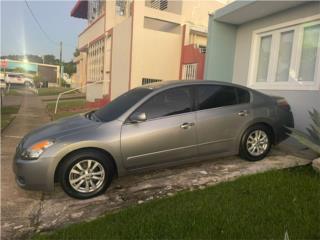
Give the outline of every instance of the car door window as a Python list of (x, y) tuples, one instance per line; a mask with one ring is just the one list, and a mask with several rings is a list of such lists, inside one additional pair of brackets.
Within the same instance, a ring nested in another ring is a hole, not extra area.
[(237, 104), (237, 100), (236, 89), (233, 87), (226, 86), (212, 85), (202, 85), (204, 86), (199, 86), (197, 87), (198, 91), (198, 110), (201, 110), (214, 108), (226, 106), (233, 105)]
[(148, 120), (163, 117), (179, 114), (190, 112), (192, 109), (192, 94), (191, 87), (180, 87), (166, 90), (154, 96), (150, 99), (137, 110), (137, 112), (146, 114)]
[(239, 104), (243, 104), (251, 102), (250, 101), (250, 93), (246, 90), (239, 88), (237, 88), (237, 91)]

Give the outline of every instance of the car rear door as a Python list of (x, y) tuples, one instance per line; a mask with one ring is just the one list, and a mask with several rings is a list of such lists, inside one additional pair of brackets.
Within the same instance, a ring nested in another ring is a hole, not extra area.
[(124, 160), (125, 167), (129, 169), (140, 168), (157, 164), (161, 165), (195, 156), (197, 153), (195, 124), (195, 114), (193, 110), (193, 105), (194, 97), (192, 87), (178, 87), (165, 90), (152, 97), (139, 107), (134, 113), (145, 113), (147, 117), (147, 121), (136, 123), (131, 123), (128, 121), (123, 125), (121, 133), (121, 148)]
[(238, 144), (237, 139), (240, 133), (250, 120), (252, 117), (250, 110), (250, 92), (246, 90), (234, 87), (221, 85), (209, 85), (203, 84), (196, 87), (197, 110), (196, 113), (196, 125), (198, 140), (199, 155), (213, 154), (228, 153), (226, 152), (234, 153), (238, 151)]

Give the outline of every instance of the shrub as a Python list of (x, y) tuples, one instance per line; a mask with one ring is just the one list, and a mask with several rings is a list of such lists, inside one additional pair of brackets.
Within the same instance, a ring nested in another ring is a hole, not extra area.
[(316, 110), (314, 109), (313, 111), (309, 111), (309, 114), (313, 122), (307, 130), (308, 134), (302, 132), (295, 129), (290, 128), (291, 132), (291, 134), (290, 135), (301, 143), (314, 151), (320, 156), (320, 113)]

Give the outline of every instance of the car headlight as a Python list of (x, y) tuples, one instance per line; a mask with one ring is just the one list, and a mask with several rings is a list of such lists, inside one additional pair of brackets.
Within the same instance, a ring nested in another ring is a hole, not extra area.
[(39, 142), (38, 142), (33, 145), (27, 149), (23, 151), (21, 155), (23, 159), (28, 160), (34, 160), (39, 158), (40, 156), (44, 151), (44, 150), (48, 148), (54, 144), (54, 141), (52, 140), (44, 140)]

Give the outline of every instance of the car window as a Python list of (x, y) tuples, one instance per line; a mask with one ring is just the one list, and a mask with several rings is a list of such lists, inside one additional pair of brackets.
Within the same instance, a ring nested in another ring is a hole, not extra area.
[(239, 88), (237, 88), (237, 91), (239, 104), (249, 103), (250, 101), (250, 93), (246, 90)]
[(191, 87), (179, 87), (177, 88), (169, 89), (162, 92), (154, 96), (140, 107), (136, 111), (140, 113), (145, 113), (148, 119), (152, 119), (179, 114), (190, 112), (192, 109), (192, 94)]
[(238, 104), (237, 103), (236, 89), (233, 87), (226, 86), (212, 85), (202, 85), (204, 86), (199, 86), (197, 87), (198, 105), (198, 110), (201, 110), (214, 108), (226, 106)]
[(96, 111), (95, 114), (101, 121), (106, 122), (114, 120), (119, 117), (123, 114), (130, 108), (139, 101), (153, 91), (153, 90), (146, 88), (136, 88), (130, 91), (129, 91), (118, 97), (105, 106)]

